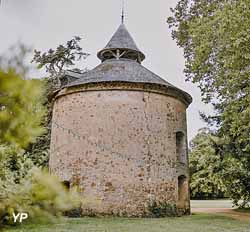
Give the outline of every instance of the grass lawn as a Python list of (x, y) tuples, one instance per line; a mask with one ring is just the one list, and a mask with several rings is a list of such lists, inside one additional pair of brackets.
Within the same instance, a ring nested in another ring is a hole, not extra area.
[[(4, 232), (250, 232), (250, 219), (242, 220), (244, 221), (234, 219), (226, 214), (208, 213), (206, 210), (201, 213), (196, 213), (191, 216), (188, 216), (176, 218), (148, 219), (142, 219), (110, 218), (97, 218), (63, 219), (59, 222), (54, 224), (38, 224), (40, 225), (28, 224), (18, 227), (6, 228)], [(194, 210), (199, 208), (212, 209), (216, 211), (216, 209), (231, 209), (232, 203), (228, 200), (210, 200), (208, 201), (191, 201), (191, 205)], [(250, 212), (248, 211), (241, 211), (243, 217)]]
[(20, 227), (14, 228), (5, 229), (4, 232), (69, 232), (138, 232), (250, 232), (250, 222), (245, 222), (239, 221), (226, 217), (218, 215), (206, 214), (195, 214), (195, 215), (178, 218), (149, 219), (136, 219), (114, 218), (92, 218), (70, 219), (65, 219), (61, 222), (56, 224), (46, 225), (24, 225)]

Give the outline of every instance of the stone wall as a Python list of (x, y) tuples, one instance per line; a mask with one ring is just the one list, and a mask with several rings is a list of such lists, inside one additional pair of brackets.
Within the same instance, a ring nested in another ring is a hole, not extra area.
[[(186, 139), (186, 105), (179, 100), (163, 94), (139, 91), (119, 90), (100, 91), (81, 91), (62, 96), (56, 99), (54, 104), (50, 164), (49, 162), (51, 172), (57, 175), (64, 181), (70, 181), (71, 185), (78, 184), (84, 197), (93, 199), (98, 204), (90, 206), (95, 213), (134, 216), (149, 216), (148, 205), (153, 203), (177, 205), (180, 193), (178, 189), (178, 177), (182, 175), (188, 178), (188, 165), (177, 163), (176, 144), (176, 132), (181, 131)], [(189, 202), (188, 187), (182, 195), (182, 203), (178, 206), (183, 208), (186, 213), (189, 209)]]

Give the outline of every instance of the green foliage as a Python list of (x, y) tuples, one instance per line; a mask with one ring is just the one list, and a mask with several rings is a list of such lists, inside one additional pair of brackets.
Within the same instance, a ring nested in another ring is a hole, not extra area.
[(66, 190), (57, 178), (44, 171), (42, 171), (35, 166), (31, 158), (26, 155), (25, 151), (15, 146), (0, 146), (0, 226), (3, 224), (14, 224), (12, 213), (25, 212), (29, 213), (29, 221), (34, 219), (34, 222), (52, 220), (68, 210), (79, 208), (80, 204), (80, 198), (77, 193), (76, 189)]
[(51, 99), (52, 89), (53, 89), (48, 81), (48, 79), (43, 80), (46, 82), (45, 89), (45, 97), (44, 106), (47, 110), (46, 114), (41, 123), (41, 125), (45, 130), (45, 134), (44, 132), (41, 136), (37, 137), (35, 143), (30, 143), (28, 147), (25, 150), (26, 155), (30, 158), (31, 158), (35, 165), (38, 166), (42, 167), (46, 167), (48, 166), (49, 156), (50, 142), (51, 134), (51, 130), (52, 110), (52, 104)]
[[(0, 55), (0, 70), (7, 75), (10, 70), (18, 77), (16, 78), (8, 79), (9, 83), (13, 86), (9, 86), (8, 91), (20, 97), (22, 99), (9, 99), (10, 104), (14, 105), (15, 104), (22, 108), (23, 112), (27, 112), (28, 116), (31, 116), (25, 107), (25, 101), (27, 102), (26, 105), (31, 111), (31, 107), (27, 104), (33, 104), (35, 105), (37, 100), (37, 105), (44, 113), (40, 121), (39, 120), (39, 114), (35, 114), (37, 118), (33, 118), (39, 122), (39, 129), (41, 132), (39, 137), (36, 136), (39, 134), (34, 135), (32, 140), (26, 142), (20, 146), (18, 141), (15, 142), (21, 147), (25, 147), (25, 151), (23, 156), (31, 158), (35, 165), (40, 166), (46, 166), (48, 162), (48, 156), (50, 132), (50, 128), (47, 128), (47, 120), (49, 113), (46, 113), (48, 102), (48, 98), (46, 95), (48, 91), (48, 84), (47, 79), (39, 80), (30, 80), (29, 76), (31, 70), (31, 66), (27, 64), (31, 50), (25, 45), (21, 43), (15, 45), (10, 47), (5, 53)], [(6, 78), (1, 78), (1, 82), (7, 82)], [(28, 83), (32, 91), (27, 91)], [(14, 141), (8, 141), (8, 144), (12, 144)], [(25, 86), (24, 90), (19, 86)], [(29, 117), (26, 118), (31, 122), (32, 122)], [(11, 125), (4, 125), (7, 127), (11, 127)], [(16, 127), (21, 129), (18, 124)], [(38, 90), (39, 94), (35, 93)], [(6, 93), (6, 99), (8, 96)], [(36, 129), (33, 126), (32, 129)], [(29, 128), (25, 127), (27, 130)], [(15, 137), (15, 134), (12, 135)]]
[(24, 150), (14, 146), (0, 146), (0, 181), (2, 182), (2, 186), (6, 185), (4, 184), (5, 182), (16, 183), (20, 183), (20, 180), (26, 176), (29, 170), (34, 167), (34, 165), (31, 159), (30, 159), (24, 154)]
[(85, 52), (84, 53), (82, 48), (80, 47), (79, 42), (81, 41), (81, 37), (75, 36), (74, 38), (68, 41), (67, 41), (66, 45), (59, 45), (55, 50), (51, 49), (48, 50), (48, 52), (43, 53), (40, 51), (35, 50), (34, 52), (34, 56), (32, 62), (36, 63), (38, 68), (40, 69), (45, 67), (47, 73), (49, 73), (49, 78), (53, 84), (53, 85), (57, 87), (57, 88), (62, 86), (61, 80), (62, 78), (65, 73), (65, 69), (74, 66), (76, 61), (80, 61), (82, 59), (86, 59), (89, 55), (89, 54)]
[(221, 198), (225, 196), (226, 188), (223, 178), (223, 170), (224, 166), (223, 159), (220, 155), (220, 140), (212, 134), (212, 132), (205, 128), (201, 130), (191, 142), (191, 148), (189, 156), (189, 160), (191, 179), (190, 187), (191, 189), (191, 197), (197, 199), (202, 199)]
[[(14, 66), (15, 62), (11, 60), (5, 64), (0, 60), (0, 88), (0, 224), (11, 224), (14, 222), (12, 213), (25, 212), (29, 212), (29, 219), (40, 220), (52, 218), (52, 216), (58, 216), (63, 212), (79, 206), (79, 199), (75, 191), (66, 191), (58, 179), (39, 169), (35, 166), (42, 166), (47, 158), (46, 150), (38, 149), (32, 154), (25, 150), (30, 143), (35, 142), (37, 137), (45, 132), (45, 128), (42, 124), (46, 111), (44, 96), (44, 89), (45, 85), (44, 81), (24, 78), (24, 72), (20, 72), (28, 69), (21, 67), (23, 63), (18, 62)], [(13, 68), (9, 67), (13, 64)]]
[(34, 80), (23, 80), (14, 70), (10, 70), (6, 72), (0, 70), (0, 139), (0, 144), (14, 144), (17, 146), (23, 147), (27, 146), (30, 142), (34, 142), (36, 137), (44, 132), (40, 125), (43, 117), (45, 113), (45, 110), (42, 104), (43, 94), (43, 85), (42, 81), (33, 79)]
[[(46, 97), (45, 105), (47, 109), (47, 114), (42, 123), (44, 128), (46, 128), (46, 132), (41, 136), (38, 137), (35, 143), (30, 144), (26, 151), (27, 155), (33, 160), (35, 164), (43, 167), (48, 166), (48, 162), (50, 142), (51, 132), (52, 108), (52, 100), (54, 92), (60, 88), (63, 84), (67, 84), (69, 80), (65, 80), (64, 75), (67, 69), (74, 66), (76, 62), (87, 58), (89, 54), (83, 51), (79, 44), (82, 39), (77, 36), (67, 42), (66, 45), (60, 45), (55, 49), (50, 49), (46, 52), (42, 53), (41, 51), (34, 50), (34, 56), (32, 62), (36, 63), (39, 69), (45, 68), (45, 69), (49, 76), (45, 78), (46, 82), (46, 89), (45, 93)], [(76, 71), (80, 72), (83, 70), (79, 70), (73, 69)]]
[(223, 177), (224, 181), (227, 186), (227, 189), (228, 193), (233, 201), (234, 205), (240, 208), (250, 208), (250, 198), (249, 194), (250, 190), (250, 157), (243, 158), (239, 160), (239, 159), (234, 158), (234, 156), (229, 156), (225, 161), (225, 168), (223, 173)]
[(77, 191), (72, 189), (71, 191), (66, 190), (57, 178), (51, 175), (44, 171), (35, 168), (30, 171), (26, 177), (21, 180), (20, 184), (15, 184), (9, 181), (4, 183), (5, 186), (1, 185), (0, 198), (0, 223), (7, 224), (13, 224), (13, 213), (24, 212), (28, 213), (29, 217), (29, 220), (36, 222), (43, 220), (52, 220), (56, 216), (58, 217), (62, 215), (62, 213), (66, 211), (80, 206), (80, 199), (77, 193)]
[[(227, 176), (231, 182), (227, 182), (227, 187), (231, 197), (238, 203), (243, 200), (245, 205), (250, 202), (250, 189), (246, 179), (249, 175), (248, 171), (250, 167), (250, 96), (250, 55), (250, 31), (249, 27), (250, 23), (250, 0), (206, 0), (202, 1), (198, 0), (180, 0), (175, 8), (172, 11), (174, 15), (167, 20), (172, 30), (172, 36), (176, 40), (178, 45), (184, 49), (184, 56), (186, 60), (185, 72), (188, 80), (198, 84), (201, 90), (204, 103), (212, 103), (216, 114), (207, 116), (202, 115), (205, 120), (211, 125), (217, 126), (217, 136), (222, 139), (224, 159), (226, 160), (225, 165), (232, 161), (240, 164), (241, 170), (237, 172), (237, 175)], [(232, 188), (233, 183), (238, 183), (236, 188)], [(224, 167), (232, 168), (232, 164)]]
[(203, 1), (181, 0), (173, 11), (174, 15), (168, 19), (169, 24), (173, 29), (173, 38), (177, 40), (178, 45), (184, 49), (184, 55), (186, 59), (186, 67), (185, 71), (188, 80), (199, 84), (205, 102), (213, 102), (217, 114), (212, 119), (222, 127), (225, 134), (232, 139), (236, 140), (240, 147), (239, 152), (250, 152), (250, 88), (250, 71), (249, 67), (250, 63), (249, 51), (250, 35), (249, 31), (250, 19), (250, 10), (249, 8), (250, 0), (227, 1), (223, 0), (209, 1)]

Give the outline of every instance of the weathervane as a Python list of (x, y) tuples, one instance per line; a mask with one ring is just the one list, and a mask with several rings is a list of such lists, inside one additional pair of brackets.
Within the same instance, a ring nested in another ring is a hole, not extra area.
[(122, 24), (124, 24), (124, 20), (125, 16), (124, 12), (125, 4), (125, 0), (122, 0), (122, 11), (121, 20)]

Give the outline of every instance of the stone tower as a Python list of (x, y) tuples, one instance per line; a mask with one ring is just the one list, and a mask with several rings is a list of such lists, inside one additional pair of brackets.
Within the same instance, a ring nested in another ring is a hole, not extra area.
[(139, 50), (124, 24), (121, 24), (105, 48), (99, 51), (97, 55), (101, 62), (96, 68), (83, 74), (79, 74), (71, 72), (66, 75), (67, 79), (71, 81), (55, 94), (53, 112), (51, 151), (49, 164), (51, 172), (60, 177), (68, 186), (79, 185), (83, 196), (87, 198), (94, 198), (98, 203), (88, 209), (97, 214), (135, 216), (149, 216), (159, 211), (168, 214), (176, 210), (180, 214), (186, 214), (190, 213), (189, 190), (189, 175), (187, 149), (187, 135), (186, 110), (192, 100), (190, 95), (174, 86), (142, 66), (141, 62), (145, 59), (145, 55)]

